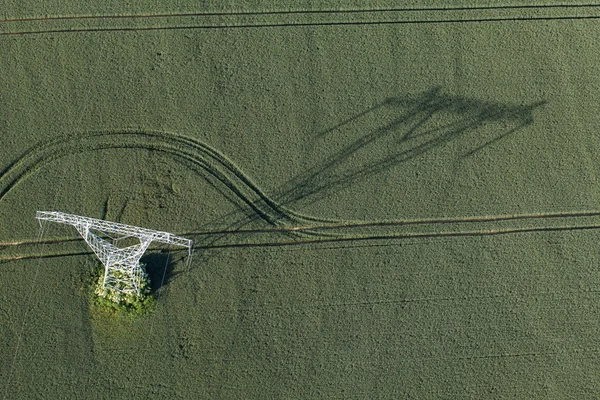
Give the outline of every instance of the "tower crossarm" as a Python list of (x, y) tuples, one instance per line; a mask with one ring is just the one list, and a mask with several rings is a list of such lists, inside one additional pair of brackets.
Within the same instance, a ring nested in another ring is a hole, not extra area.
[(106, 240), (91, 232), (90, 231), (87, 226), (77, 225), (76, 227), (78, 231), (101, 261), (104, 264), (112, 263), (125, 262), (129, 260), (135, 264), (143, 254), (150, 244), (152, 239), (144, 238), (139, 239), (141, 243), (124, 248), (120, 248)]
[[(38, 211), (35, 216), (40, 222), (44, 220), (66, 224), (74, 226), (104, 266), (105, 270), (102, 287), (107, 290), (114, 290), (122, 293), (141, 295), (141, 284), (143, 277), (147, 276), (144, 268), (139, 261), (152, 241), (180, 246), (188, 248), (188, 264), (191, 260), (192, 248), (192, 241), (169, 233), (102, 220), (58, 212)], [(139, 239), (139, 243), (121, 248), (113, 242), (126, 237)], [(97, 232), (120, 235), (118, 238), (114, 238), (112, 243)]]
[(76, 227), (84, 226), (88, 229), (93, 229), (100, 232), (117, 234), (139, 238), (150, 239), (151, 241), (185, 247), (191, 249), (192, 245), (192, 241), (188, 239), (165, 232), (148, 229), (124, 224), (59, 212), (47, 211), (37, 211), (36, 216), (37, 220), (45, 220), (72, 225)]

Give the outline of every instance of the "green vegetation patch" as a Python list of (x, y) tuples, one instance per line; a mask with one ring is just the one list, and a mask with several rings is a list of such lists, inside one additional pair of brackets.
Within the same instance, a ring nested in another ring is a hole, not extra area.
[(155, 308), (156, 302), (156, 298), (151, 289), (150, 279), (145, 268), (145, 264), (140, 264), (143, 273), (140, 283), (140, 294), (122, 292), (119, 287), (113, 288), (104, 286), (104, 267), (100, 265), (94, 270), (91, 281), (92, 284), (90, 289), (91, 305), (98, 311), (115, 315), (129, 316), (137, 316), (149, 313)]

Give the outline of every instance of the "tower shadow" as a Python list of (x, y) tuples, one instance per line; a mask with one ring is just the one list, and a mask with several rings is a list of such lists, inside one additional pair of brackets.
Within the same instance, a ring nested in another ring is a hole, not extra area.
[[(315, 135), (313, 139), (317, 148), (331, 148), (330, 154), (315, 161), (314, 165), (283, 184), (270, 198), (282, 209), (290, 210), (295, 206), (319, 201), (361, 181), (365, 181), (419, 157), (453, 143), (456, 151), (452, 157), (456, 160), (469, 158), (504, 141), (533, 124), (535, 111), (547, 101), (539, 101), (527, 104), (511, 104), (503, 102), (484, 101), (468, 97), (445, 94), (440, 87), (434, 87), (417, 95), (393, 96)], [(227, 243), (227, 238), (237, 231), (270, 226), (247, 206), (230, 195), (226, 198), (238, 205), (238, 210), (197, 227), (197, 231), (210, 231), (217, 224), (221, 233), (198, 236), (195, 247), (203, 258), (201, 248)], [(248, 234), (236, 234), (236, 242), (249, 240)], [(220, 191), (225, 195), (226, 187)], [(290, 232), (281, 232), (282, 236)]]
[(173, 278), (183, 272), (178, 272), (174, 271), (177, 260), (175, 256), (169, 252), (159, 252), (155, 253), (149, 253), (144, 255), (140, 260), (140, 262), (146, 264), (146, 271), (150, 279), (151, 289), (152, 293), (156, 293), (163, 287), (167, 286)]
[[(367, 180), (372, 177), (457, 140), (463, 139), (457, 159), (469, 157), (497, 143), (533, 123), (533, 111), (546, 103), (542, 101), (524, 105), (513, 105), (497, 102), (490, 102), (459, 96), (444, 94), (440, 87), (435, 87), (417, 96), (402, 96), (392, 97), (316, 136), (315, 140), (323, 142), (329, 136), (337, 135), (339, 141), (345, 125), (356, 124), (357, 120), (369, 118), (369, 114), (382, 119), (379, 126), (366, 126), (363, 134), (355, 136), (345, 145), (321, 162), (284, 184), (275, 197), (280, 205), (289, 206), (311, 197), (313, 202), (360, 181)], [(477, 134), (481, 127), (497, 124), (499, 129), (492, 134)]]

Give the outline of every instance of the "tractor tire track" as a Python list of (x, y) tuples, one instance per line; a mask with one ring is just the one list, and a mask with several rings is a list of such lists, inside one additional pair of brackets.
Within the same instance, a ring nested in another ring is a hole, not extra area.
[[(546, 220), (567, 219), (600, 217), (600, 211), (588, 211), (584, 212), (570, 212), (527, 214), (483, 216), (455, 218), (415, 219), (380, 221), (350, 222), (322, 225), (279, 227), (271, 227), (255, 229), (223, 230), (210, 230), (177, 232), (176, 235), (189, 237), (198, 236), (227, 235), (242, 235), (268, 233), (328, 230), (336, 229), (342, 231), (348, 231), (353, 229), (431, 225), (477, 224), (495, 222), (508, 222), (528, 220)], [(83, 238), (56, 238), (41, 241), (35, 240), (23, 240), (7, 242), (0, 242), (0, 248), (6, 247), (27, 246), (43, 244), (52, 244), (74, 242), (82, 242)], [(563, 228), (576, 230), (582, 225), (563, 226)], [(550, 227), (538, 227), (534, 229), (549, 229)], [(437, 232), (441, 235), (445, 232)]]
[[(276, 247), (286, 247), (308, 245), (315, 245), (354, 242), (388, 241), (390, 246), (392, 242), (420, 239), (458, 238), (463, 237), (474, 237), (501, 236), (519, 234), (546, 233), (572, 231), (579, 231), (600, 230), (600, 224), (580, 226), (564, 226), (513, 228), (492, 230), (470, 231), (421, 232), (405, 234), (394, 234), (384, 235), (380, 234), (358, 235), (349, 235), (337, 237), (307, 238), (286, 241), (282, 240), (257, 242), (250, 243), (246, 242), (232, 242), (219, 244), (195, 245), (194, 250), (228, 249), (237, 248)], [(7, 262), (28, 259), (63, 257), (69, 256), (90, 255), (94, 253), (90, 251), (84, 252), (79, 252), (19, 255), (0, 258), (0, 262)], [(159, 248), (149, 248), (149, 250), (164, 252), (175, 252), (178, 251)], [(189, 238), (195, 234), (187, 234)]]
[(514, 22), (558, 21), (579, 21), (600, 19), (597, 2), (588, 4), (522, 5), (431, 7), (407, 7), (339, 10), (329, 9), (229, 12), (200, 12), (161, 14), (101, 15), (85, 15), (7, 18), (0, 19), (0, 36), (95, 32), (139, 32), (144, 31), (273, 28), (304, 27), (363, 26), (421, 24), (507, 23)]
[[(238, 167), (220, 152), (197, 140), (184, 136), (163, 132), (120, 131), (83, 133), (60, 137), (33, 147), (8, 165), (0, 174), (0, 201), (4, 199), (18, 184), (49, 163), (73, 154), (114, 149), (142, 149), (159, 152), (183, 161), (191, 168), (200, 168), (220, 183), (252, 211), (254, 215), (267, 223), (269, 227), (257, 229), (215, 230), (185, 232), (181, 235), (198, 238), (229, 237), (234, 234), (257, 234), (282, 233), (294, 236), (293, 240), (284, 240), (280, 237), (258, 237), (252, 242), (230, 240), (223, 242), (198, 243), (197, 249), (217, 249), (222, 248), (287, 246), (350, 241), (354, 242), (379, 240), (426, 239), (449, 237), (498, 235), (534, 232), (599, 229), (600, 225), (586, 220), (586, 225), (538, 226), (501, 227), (495, 226), (487, 230), (478, 229), (463, 231), (454, 230), (410, 232), (398, 233), (397, 228), (413, 226), (426, 226), (432, 228), (439, 225), (504, 223), (531, 220), (553, 220), (600, 217), (600, 211), (591, 211), (489, 216), (394, 220), (390, 221), (353, 221), (327, 220), (301, 215), (280, 204), (265, 193)], [(36, 242), (24, 240), (0, 243), (0, 248), (4, 248), (40, 244)], [(81, 241), (77, 239), (49, 239), (45, 244)], [(30, 257), (22, 254), (13, 255), (0, 261), (11, 261)], [(377, 229), (373, 232), (361, 231), (366, 228)], [(385, 227), (395, 231), (385, 232)]]
[(0, 19), (0, 23), (12, 23), (38, 21), (74, 20), (147, 19), (156, 19), (190, 17), (203, 17), (234, 16), (238, 17), (262, 15), (302, 15), (321, 14), (326, 15), (330, 14), (345, 15), (359, 14), (417, 12), (439, 12), (468, 11), (473, 12), (488, 10), (500, 11), (505, 10), (526, 10), (569, 9), (600, 7), (600, 3), (591, 3), (587, 4), (554, 4), (538, 5), (534, 4), (512, 5), (466, 6), (430, 7), (399, 7), (364, 9), (318, 9), (298, 10), (264, 11), (202, 12), (143, 14), (124, 14), (74, 15), (8, 18)]
[(326, 224), (328, 221), (301, 215), (282, 206), (268, 196), (239, 168), (222, 154), (209, 146), (191, 138), (163, 132), (101, 132), (72, 135), (56, 139), (36, 146), (26, 152), (18, 159), (9, 164), (0, 176), (0, 200), (4, 199), (13, 188), (46, 164), (73, 154), (110, 149), (143, 149), (161, 152), (180, 159), (204, 170), (221, 183), (252, 210), (259, 217), (274, 227), (280, 227), (318, 222)]

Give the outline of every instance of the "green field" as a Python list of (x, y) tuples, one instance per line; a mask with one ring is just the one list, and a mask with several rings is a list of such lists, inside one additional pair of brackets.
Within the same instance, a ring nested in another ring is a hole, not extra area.
[[(325, 5), (309, 0), (277, 5), (273, 2), (178, 2), (168, 5), (155, 2), (0, 2), (0, 323), (0, 394), (5, 398), (325, 399), (430, 398), (597, 398), (600, 391), (600, 249), (599, 124), (600, 6), (562, 6), (557, 2), (535, 7), (521, 1), (473, 2), (426, 2), (338, 1)], [(186, 251), (156, 246), (146, 256), (158, 301), (155, 312), (133, 320), (107, 318), (90, 307), (86, 284), (96, 261), (72, 227), (48, 223), (39, 244), (35, 210), (55, 210), (176, 233), (196, 241), (191, 265), (186, 265)]]

